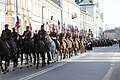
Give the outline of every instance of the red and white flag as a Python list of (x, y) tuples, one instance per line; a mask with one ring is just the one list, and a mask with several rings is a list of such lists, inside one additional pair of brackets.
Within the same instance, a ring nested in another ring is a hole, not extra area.
[(17, 21), (15, 25), (15, 27), (19, 28), (20, 27), (21, 27), (20, 21), (18, 15), (17, 17)]
[(58, 19), (58, 26), (56, 30), (57, 30), (57, 33), (61, 32), (60, 31), (60, 21)]
[(30, 18), (28, 16), (28, 20), (30, 32), (31, 30), (32, 32), (32, 28)]

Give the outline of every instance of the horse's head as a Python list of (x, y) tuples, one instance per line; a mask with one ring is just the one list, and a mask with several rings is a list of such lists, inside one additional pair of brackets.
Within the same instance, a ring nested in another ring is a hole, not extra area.
[(48, 35), (46, 35), (45, 38), (47, 43), (50, 43), (52, 40), (50, 36)]

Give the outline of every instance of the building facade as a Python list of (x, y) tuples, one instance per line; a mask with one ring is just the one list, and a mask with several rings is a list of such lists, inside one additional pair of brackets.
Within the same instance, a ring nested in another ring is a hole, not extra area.
[(82, 31), (86, 31), (89, 35), (89, 29), (93, 35), (94, 27), (94, 23), (93, 18), (89, 12), (87, 11), (81, 11), (80, 14), (80, 22), (81, 20), (80, 25)]
[(110, 29), (112, 30), (105, 30), (103, 33), (104, 39), (116, 39), (116, 34), (115, 29)]
[[(98, 36), (102, 31), (102, 21), (100, 15), (101, 15), (99, 9), (94, 5), (92, 0), (89, 1), (90, 5), (91, 4), (93, 5), (88, 6), (80, 6), (80, 5), (75, 3), (75, 0), (0, 0), (0, 15), (3, 15), (1, 20), (0, 21), (0, 33), (4, 28), (4, 24), (9, 24), (11, 30), (13, 26), (14, 28), (17, 21), (17, 16), (19, 17), (19, 21), (21, 25), (21, 26), (18, 31), (19, 31), (20, 34), (22, 34), (26, 27), (27, 26), (32, 26), (32, 31), (39, 30), (41, 26), (41, 24), (45, 24), (45, 29), (48, 31), (50, 31), (51, 27), (56, 27), (57, 29), (59, 25), (60, 27), (60, 32), (63, 25), (66, 29), (70, 27), (71, 26), (76, 27), (80, 30), (84, 30), (87, 31), (88, 34), (90, 30), (91, 31), (95, 38), (100, 37)], [(88, 2), (87, 0), (83, 0), (84, 2), (86, 1)], [(78, 1), (81, 2), (80, 0)]]
[(0, 20), (1, 29), (0, 33), (4, 28), (4, 24), (9, 24), (11, 30), (13, 26), (14, 28), (17, 20), (16, 16), (20, 17), (19, 18), (19, 19), (21, 26), (19, 29), (19, 33), (22, 34), (26, 27), (27, 26), (31, 25), (33, 31), (37, 29), (37, 30), (40, 29), (41, 24), (45, 23), (45, 29), (49, 30), (49, 26), (52, 24), (53, 25), (58, 26), (58, 20), (61, 24), (61, 7), (52, 1), (50, 0), (1, 0), (0, 3), (0, 14), (3, 15), (2, 18), (2, 20)]
[(62, 16), (63, 20), (63, 24), (67, 29), (69, 26), (73, 26), (73, 27), (77, 26), (79, 30), (80, 28), (80, 7), (76, 4), (74, 0), (62, 0), (62, 4), (61, 2), (62, 6), (61, 4), (62, 8)]
[(103, 18), (101, 18), (101, 13), (100, 8), (98, 3), (93, 3), (93, 0), (92, 2), (88, 0), (84, 0), (79, 2), (78, 1), (78, 5), (79, 5), (81, 9), (80, 10), (84, 11), (88, 11), (91, 15), (93, 17), (94, 25), (93, 33), (95, 38), (101, 38), (101, 34), (100, 33), (104, 32), (102, 31), (104, 26), (103, 27), (104, 21), (103, 23)]

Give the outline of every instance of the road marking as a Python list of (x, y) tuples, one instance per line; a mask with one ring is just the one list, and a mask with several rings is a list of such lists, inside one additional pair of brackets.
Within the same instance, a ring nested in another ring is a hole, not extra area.
[(20, 79), (18, 80), (28, 80), (35, 77), (45, 73), (59, 67), (67, 63), (65, 62), (66, 63), (61, 63), (56, 65), (53, 67), (42, 70), (33, 74), (27, 76)]
[(23, 77), (17, 80), (28, 80), (40, 75), (50, 71), (57, 68), (62, 66), (66, 64), (66, 63), (71, 61), (80, 57), (82, 57), (90, 53), (92, 53), (100, 49), (102, 48), (100, 48), (98, 49), (96, 49), (92, 51), (81, 54), (80, 54), (77, 56), (73, 57), (73, 58), (60, 61), (58, 61), (63, 63), (60, 63), (52, 67), (45, 69), (42, 70), (27, 76)]
[(28, 80), (40, 75), (52, 70), (64, 65), (68, 62), (69, 62), (74, 59), (78, 59), (76, 58), (81, 57), (87, 54), (87, 53), (80, 55), (74, 57), (70, 59), (68, 59), (65, 61), (66, 60), (60, 61), (58, 62), (62, 62), (64, 63), (60, 63), (52, 67), (45, 69), (42, 70), (38, 72), (32, 74), (19, 79), (17, 80)]
[[(102, 80), (110, 80), (110, 78), (114, 70), (114, 55), (113, 58), (112, 57), (111, 64), (110, 65), (112, 66), (109, 68), (108, 72), (106, 74)], [(119, 48), (117, 48), (116, 52), (118, 52)], [(115, 54), (114, 54), (115, 55)], [(112, 61), (113, 60), (113, 61)]]
[(114, 69), (113, 67), (110, 67), (108, 71), (102, 80), (109, 80)]

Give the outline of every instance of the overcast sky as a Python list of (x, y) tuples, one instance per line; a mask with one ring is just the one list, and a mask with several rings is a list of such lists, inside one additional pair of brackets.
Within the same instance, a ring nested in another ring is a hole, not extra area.
[[(104, 20), (107, 25), (108, 29), (114, 29), (116, 27), (120, 27), (120, 0), (98, 0), (98, 1), (100, 4), (101, 11), (104, 15), (102, 16), (104, 16)], [(97, 2), (97, 0), (94, 0), (94, 2)]]

